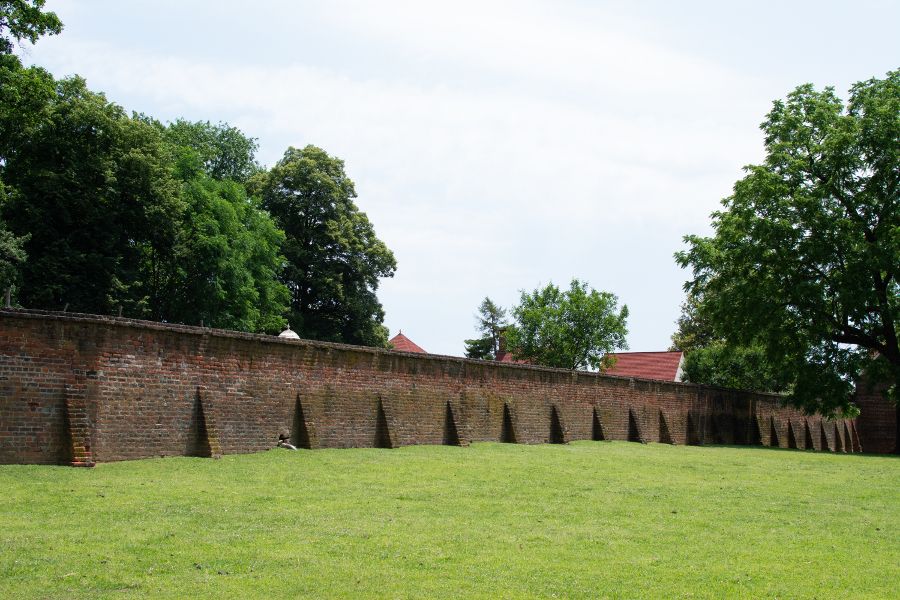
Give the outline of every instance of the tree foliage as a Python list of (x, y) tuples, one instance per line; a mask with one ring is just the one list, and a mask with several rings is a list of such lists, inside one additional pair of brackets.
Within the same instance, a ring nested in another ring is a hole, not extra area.
[(690, 292), (682, 305), (682, 313), (677, 322), (678, 328), (673, 335), (670, 349), (684, 352), (683, 380), (688, 382), (764, 392), (781, 392), (788, 388), (788, 383), (785, 374), (770, 362), (765, 348), (757, 342), (740, 345), (730, 343), (716, 331), (714, 325), (704, 311), (703, 296)]
[(900, 162), (900, 71), (892, 71), (885, 79), (864, 81), (853, 86), (846, 108), (829, 87), (819, 92), (810, 85), (800, 86), (783, 101), (776, 101), (764, 124), (766, 158), (763, 164), (747, 166), (746, 176), (735, 184), (734, 193), (723, 201), (725, 209), (712, 214), (713, 237), (686, 236), (689, 248), (675, 256), (680, 265), (693, 268), (693, 279), (686, 284), (687, 292), (702, 295), (703, 312), (731, 346), (762, 346), (770, 365), (786, 375), (790, 388), (789, 399), (807, 409), (830, 413), (851, 410), (853, 383), (863, 370), (895, 391), (900, 375), (897, 323), (900, 318), (900, 289), (897, 276), (900, 265)]
[(606, 292), (599, 292), (574, 278), (568, 290), (562, 291), (551, 283), (530, 293), (522, 292), (520, 302), (512, 311), (516, 323), (507, 330), (507, 343), (516, 358), (547, 366), (570, 369), (600, 369), (603, 364), (604, 355), (618, 349), (626, 349), (628, 307), (624, 305), (619, 309), (616, 295)]
[(739, 389), (767, 392), (783, 392), (789, 387), (785, 374), (770, 362), (765, 347), (758, 344), (748, 345), (731, 345), (724, 341), (717, 340), (705, 346), (685, 352), (685, 359), (683, 367), (683, 381)]
[(35, 40), (39, 35), (58, 32), (61, 27), (54, 14), (41, 12), (42, 0), (0, 2), (0, 283), (17, 287), (15, 300), (25, 307), (113, 314), (120, 310), (127, 316), (275, 333), (291, 318), (296, 329), (309, 338), (386, 346), (383, 310), (375, 295), (379, 278), (393, 275), (396, 265), (391, 251), (376, 237), (369, 219), (354, 205), (355, 190), (340, 161), (313, 147), (290, 149), (272, 171), (264, 171), (255, 160), (256, 140), (226, 123), (176, 121), (166, 126), (143, 114), (129, 115), (77, 77), (58, 80), (39, 67), (24, 68), (19, 58), (10, 52), (14, 40)]
[(477, 329), (482, 334), (480, 338), (465, 340), (466, 357), (475, 359), (490, 360), (495, 360), (499, 352), (504, 332), (508, 325), (506, 321), (506, 310), (493, 302), (489, 297), (485, 297), (478, 309), (478, 314), (476, 315)]
[(681, 305), (681, 314), (676, 322), (677, 329), (671, 338), (672, 342), (669, 350), (687, 352), (706, 346), (718, 339), (708, 318), (704, 317), (701, 312), (701, 295), (695, 292), (690, 292)]
[[(22, 284), (16, 298), (23, 306), (111, 314), (121, 308), (129, 316), (253, 331), (275, 331), (283, 325), (288, 300), (286, 288), (276, 279), (283, 261), (279, 251), (284, 235), (239, 182), (215, 179), (207, 170), (213, 154), (200, 155), (186, 135), (170, 139), (166, 128), (146, 116), (130, 116), (100, 94), (90, 91), (79, 77), (57, 81), (40, 68), (23, 68), (15, 56), (6, 56), (0, 66), (11, 91), (0, 100), (0, 178), (7, 193), (0, 203), (0, 213), (11, 232), (10, 245), (16, 240), (29, 259), (15, 261)], [(243, 136), (236, 129), (220, 126), (233, 139)]]
[[(0, 173), (9, 195), (2, 208), (2, 216), (14, 234), (31, 236), (24, 246), (29, 258), (22, 270), (23, 287), (20, 296), (23, 305), (60, 308), (69, 303), (73, 309), (107, 313), (119, 305), (157, 316), (163, 286), (156, 276), (156, 264), (170, 257), (177, 231), (172, 216), (182, 212), (176, 183), (170, 173), (170, 151), (157, 130), (145, 122), (127, 117), (119, 106), (107, 102), (104, 96), (87, 90), (83, 80), (74, 78), (51, 83), (52, 95), (38, 88), (43, 105), (35, 101), (34, 121), (0, 149), (5, 162)], [(17, 127), (3, 127), (4, 133)], [(35, 70), (31, 75), (44, 76)]]
[(0, 221), (0, 293), (10, 288), (16, 288), (20, 282), (20, 266), (25, 263), (27, 256), (23, 246), (28, 240), (28, 236), (19, 237), (15, 236)]
[(255, 139), (246, 136), (240, 130), (225, 123), (212, 124), (207, 121), (190, 122), (179, 118), (165, 129), (167, 140), (178, 146), (193, 149), (200, 161), (204, 172), (214, 179), (230, 179), (240, 182), (244, 182), (262, 169), (255, 160), (255, 154), (258, 147)]
[(289, 323), (302, 337), (366, 345), (386, 346), (388, 334), (383, 324), (384, 311), (376, 295), (379, 278), (393, 276), (396, 266), (394, 255), (377, 236), (366, 214), (359, 211), (353, 200), (356, 196), (354, 185), (345, 172), (343, 162), (313, 145), (301, 149), (289, 148), (279, 162), (268, 172), (254, 177), (253, 188), (260, 194), (263, 204), (287, 236), (282, 249), (286, 262), (280, 278), (291, 292)]
[(202, 322), (210, 326), (236, 330), (277, 332), (284, 327), (289, 298), (288, 290), (277, 278), (284, 260), (279, 251), (285, 236), (267, 213), (261, 209), (257, 199), (248, 196), (244, 187), (233, 180), (216, 180), (205, 173), (199, 156), (190, 150), (181, 159), (178, 172), (182, 179), (181, 196), (187, 205), (180, 224), (174, 259), (168, 265), (170, 286), (165, 319), (180, 322)]
[(7, 54), (13, 51), (15, 42), (29, 41), (34, 44), (40, 36), (59, 34), (62, 30), (63, 25), (55, 13), (42, 10), (45, 4), (45, 0), (0, 0), (0, 54)]

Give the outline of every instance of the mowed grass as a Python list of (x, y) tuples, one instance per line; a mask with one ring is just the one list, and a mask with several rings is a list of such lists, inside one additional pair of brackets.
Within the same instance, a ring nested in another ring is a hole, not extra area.
[(121, 597), (214, 598), (376, 597), (381, 598), (529, 597), (592, 598), (897, 598), (900, 593), (900, 462), (899, 458), (729, 447), (692, 447), (620, 442), (577, 442), (562, 447), (478, 443), (469, 448), (419, 446), (392, 450), (371, 449), (268, 452), (220, 459), (174, 458), (102, 464), (91, 470), (65, 467), (0, 466), (0, 598), (117, 598)]

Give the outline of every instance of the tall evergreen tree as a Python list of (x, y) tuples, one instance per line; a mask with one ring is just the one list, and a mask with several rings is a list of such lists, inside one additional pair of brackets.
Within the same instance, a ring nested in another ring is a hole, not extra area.
[(495, 360), (500, 350), (504, 331), (508, 325), (506, 318), (506, 310), (493, 302), (489, 297), (485, 297), (480, 305), (476, 316), (477, 328), (482, 334), (480, 338), (465, 340), (466, 357), (485, 360)]

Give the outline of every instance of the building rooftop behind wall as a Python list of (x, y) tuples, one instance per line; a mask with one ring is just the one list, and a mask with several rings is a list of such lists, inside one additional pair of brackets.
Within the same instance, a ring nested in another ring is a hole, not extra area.
[(616, 358), (616, 364), (611, 368), (603, 373), (607, 375), (665, 381), (682, 381), (682, 375), (683, 353), (679, 351), (664, 351), (660, 352), (631, 352), (610, 354)]
[(390, 344), (392, 344), (394, 350), (405, 352), (418, 353), (427, 353), (425, 350), (413, 342), (400, 331), (398, 334), (389, 340)]

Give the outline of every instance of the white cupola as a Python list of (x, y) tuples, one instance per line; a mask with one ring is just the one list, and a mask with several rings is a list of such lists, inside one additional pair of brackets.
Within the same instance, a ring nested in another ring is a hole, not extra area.
[(288, 327), (278, 335), (279, 338), (292, 339), (300, 339), (300, 336), (295, 332)]

